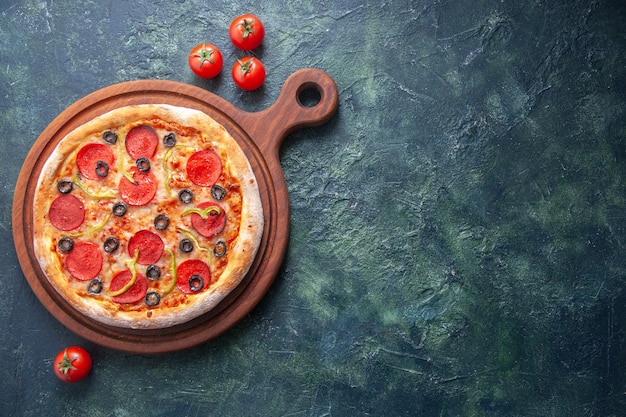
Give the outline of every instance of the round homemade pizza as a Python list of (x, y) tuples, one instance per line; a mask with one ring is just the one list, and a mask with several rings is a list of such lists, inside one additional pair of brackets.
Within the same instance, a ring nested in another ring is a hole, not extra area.
[(110, 326), (138, 329), (152, 329), (169, 327), (184, 323), (212, 310), (241, 283), (254, 261), (264, 229), (263, 210), (256, 178), (246, 156), (236, 141), (223, 126), (201, 111), (167, 105), (135, 105), (115, 109), (80, 126), (61, 139), (52, 151), (40, 173), (33, 199), (33, 230), (35, 254), (48, 281), (71, 306), (87, 317)]

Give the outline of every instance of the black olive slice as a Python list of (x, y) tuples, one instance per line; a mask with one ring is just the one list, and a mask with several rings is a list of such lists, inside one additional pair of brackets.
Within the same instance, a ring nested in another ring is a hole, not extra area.
[(196, 292), (200, 291), (204, 286), (204, 280), (202, 276), (197, 274), (192, 274), (194, 275), (191, 275), (188, 281), (189, 287), (191, 291)]
[(102, 282), (99, 278), (95, 278), (91, 280), (90, 280), (87, 287), (88, 293), (93, 294), (99, 294), (102, 290), (103, 286)]
[(166, 135), (165, 135), (163, 139), (163, 142), (164, 146), (168, 147), (172, 147), (176, 145), (177, 139), (176, 141), (176, 136), (174, 133), (170, 133)]
[(71, 180), (65, 179), (61, 179), (57, 184), (57, 188), (60, 193), (65, 194), (72, 192), (73, 188), (73, 183)]
[(168, 227), (169, 223), (169, 219), (166, 215), (160, 214), (158, 215), (157, 215), (154, 221), (154, 225), (157, 230), (164, 230)]
[(109, 237), (104, 241), (103, 248), (107, 253), (112, 253), (116, 251), (119, 247), (119, 241), (117, 238), (113, 237)]
[(146, 272), (146, 277), (151, 280), (157, 280), (160, 278), (161, 274), (161, 270), (157, 265), (153, 264), (147, 267)]
[(179, 248), (182, 252), (187, 253), (193, 251), (194, 247), (194, 246), (193, 242), (189, 239), (185, 239), (187, 238), (181, 240), (179, 244)]
[(191, 190), (187, 189), (182, 189), (179, 193), (178, 195), (181, 202), (185, 204), (190, 204), (193, 199), (193, 193)]
[(221, 200), (225, 197), (226, 193), (225, 189), (219, 185), (216, 184), (212, 186), (211, 191), (212, 196), (217, 200)]
[(161, 296), (156, 292), (148, 292), (145, 297), (145, 303), (149, 306), (155, 306), (159, 304), (160, 302)]
[(128, 206), (123, 202), (118, 202), (114, 204), (112, 208), (112, 212), (115, 216), (119, 217), (124, 216), (128, 208)]
[(215, 256), (220, 257), (222, 257), (226, 255), (227, 251), (227, 246), (225, 242), (220, 240), (215, 244), (214, 248), (214, 252)]
[(149, 171), (150, 169), (150, 162), (147, 158), (143, 157), (136, 159), (136, 165), (139, 171), (144, 172)]
[(114, 145), (117, 141), (118, 137), (116, 133), (117, 132), (109, 131), (105, 131), (103, 134), (103, 140), (108, 143), (112, 145)]
[(59, 240), (57, 245), (59, 249), (60, 250), (64, 252), (68, 252), (72, 250), (73, 246), (74, 243), (72, 238), (68, 237), (64, 237), (60, 239)]
[(109, 165), (105, 162), (99, 159), (96, 163), (95, 171), (97, 175), (101, 177), (105, 177), (108, 175), (109, 169)]

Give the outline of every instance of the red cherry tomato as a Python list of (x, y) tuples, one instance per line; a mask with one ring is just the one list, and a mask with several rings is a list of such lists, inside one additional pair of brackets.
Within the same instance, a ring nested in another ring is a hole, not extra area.
[(229, 35), (232, 42), (236, 47), (242, 50), (249, 51), (254, 49), (260, 46), (263, 40), (265, 32), (264, 25), (258, 17), (252, 14), (244, 14), (234, 19), (231, 24), (229, 30)]
[(242, 89), (246, 91), (252, 91), (258, 89), (264, 82), (266, 74), (264, 64), (257, 58), (248, 56), (241, 59), (237, 60), (232, 69), (232, 76), (235, 83)]
[(57, 354), (53, 363), (55, 375), (64, 382), (77, 382), (85, 378), (90, 373), (92, 366), (92, 359), (88, 352), (82, 348), (77, 346), (72, 346), (66, 348)]
[(189, 66), (195, 74), (202, 78), (213, 78), (221, 72), (223, 65), (223, 58), (221, 53), (217, 47), (208, 43), (204, 43), (198, 45), (191, 50), (188, 57)]

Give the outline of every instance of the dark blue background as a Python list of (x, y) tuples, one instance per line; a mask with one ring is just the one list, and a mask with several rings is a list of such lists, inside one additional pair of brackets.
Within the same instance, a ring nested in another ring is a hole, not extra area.
[[(622, 416), (626, 406), (625, 212), (626, 208), (626, 7), (624, 1), (441, 0), (208, 2), (196, 0), (138, 1), (3, 0), (0, 4), (0, 257), (0, 416), (205, 416), (209, 415), (334, 416)], [(328, 125), (294, 132), (285, 142), (280, 155), (290, 193), (292, 214), (289, 250), (276, 282), (256, 310), (225, 335), (188, 351), (156, 356), (130, 355), (96, 346), (73, 335), (54, 319), (35, 298), (21, 272), (13, 246), (11, 212), (15, 182), (26, 153), (49, 122), (74, 101), (102, 87), (133, 79), (169, 79), (202, 86), (250, 112), (270, 107), (288, 75), (302, 67), (320, 67), (336, 80), (340, 94), (339, 112)], [(265, 87), (250, 94), (236, 89), (227, 70), (242, 53), (230, 46), (227, 31), (231, 19), (243, 12), (257, 13), (266, 24), (266, 42), (254, 53), (268, 66)], [(73, 386), (59, 382), (52, 373), (53, 355), (69, 344), (81, 344), (93, 354), (94, 367), (89, 379)], [(212, 42), (223, 50), (226, 68), (218, 79), (203, 82), (187, 68), (187, 52), (199, 42)]]

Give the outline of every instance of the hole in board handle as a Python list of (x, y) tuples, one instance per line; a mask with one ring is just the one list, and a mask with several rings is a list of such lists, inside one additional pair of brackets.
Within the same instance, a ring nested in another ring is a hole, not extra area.
[(322, 96), (321, 90), (319, 86), (313, 83), (309, 83), (303, 85), (298, 91), (297, 95), (297, 99), (300, 105), (304, 107), (312, 108), (316, 106), (321, 102)]

